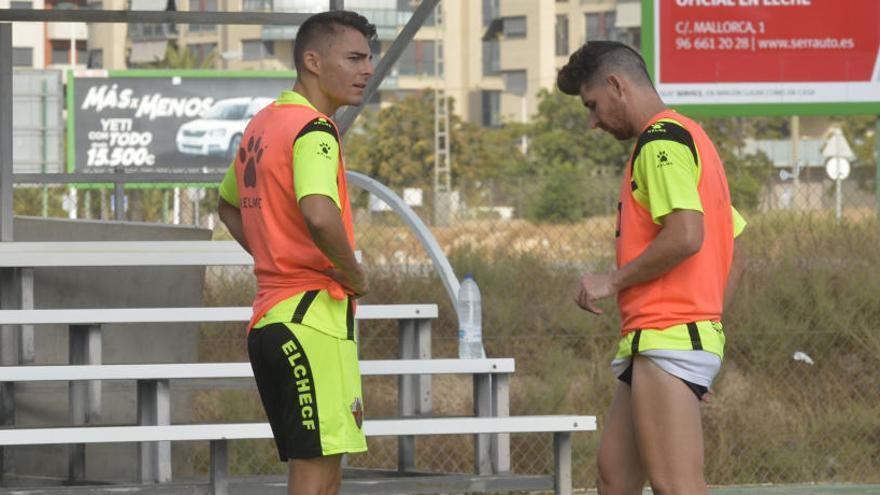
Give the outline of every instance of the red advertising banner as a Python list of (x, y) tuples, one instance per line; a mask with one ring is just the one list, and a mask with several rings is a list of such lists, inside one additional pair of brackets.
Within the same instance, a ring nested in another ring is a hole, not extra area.
[(669, 103), (785, 103), (880, 102), (880, 0), (652, 0), (644, 4), (653, 7), (653, 35), (654, 75), (661, 93)]

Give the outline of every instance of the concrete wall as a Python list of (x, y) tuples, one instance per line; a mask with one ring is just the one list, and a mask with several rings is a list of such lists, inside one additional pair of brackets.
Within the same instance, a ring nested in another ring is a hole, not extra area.
[[(197, 306), (201, 305), (205, 269), (201, 267), (173, 267), (88, 268), (36, 269), (34, 274), (35, 308), (83, 308)], [(106, 325), (103, 330), (103, 364), (197, 362), (198, 324), (139, 325)], [(14, 235), (17, 241), (65, 241), (210, 240), (210, 231), (188, 227), (117, 222), (100, 222), (28, 218), (15, 218)], [(68, 426), (68, 384), (60, 383), (18, 384), (15, 388), (15, 426)], [(67, 475), (67, 446), (9, 448), (5, 473), (18, 481), (35, 478), (63, 480)], [(137, 476), (137, 447), (134, 443), (113, 445), (88, 445), (86, 451), (86, 475), (89, 480), (134, 481)], [(97, 424), (133, 425), (137, 422), (135, 381), (103, 382), (101, 417)], [(58, 325), (35, 326), (35, 365), (67, 364), (69, 343), (67, 327)], [(191, 418), (190, 391), (176, 389), (172, 382), (172, 422), (186, 422)], [(174, 445), (175, 457), (189, 457), (179, 450), (192, 448), (189, 444)]]

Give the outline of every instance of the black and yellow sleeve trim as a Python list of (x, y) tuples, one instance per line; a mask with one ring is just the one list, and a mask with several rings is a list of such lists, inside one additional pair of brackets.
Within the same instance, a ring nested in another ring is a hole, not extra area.
[(331, 135), (338, 144), (339, 142), (339, 138), (336, 129), (326, 118), (318, 117), (307, 124), (298, 134), (295, 139), (295, 141), (303, 136), (312, 132), (325, 132)]
[(634, 165), (643, 147), (647, 144), (653, 141), (664, 140), (676, 142), (687, 146), (692, 153), (695, 165), (699, 168), (699, 157), (692, 135), (683, 127), (670, 121), (660, 121), (651, 125), (640, 135), (634, 151), (631, 166), (631, 174), (634, 169)]

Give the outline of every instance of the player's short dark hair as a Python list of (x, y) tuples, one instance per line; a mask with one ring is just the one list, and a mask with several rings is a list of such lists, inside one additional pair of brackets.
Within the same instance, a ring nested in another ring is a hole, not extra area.
[(598, 78), (606, 75), (611, 72), (622, 72), (635, 82), (650, 85), (650, 79), (645, 63), (640, 54), (630, 47), (620, 42), (603, 41), (591, 41), (583, 45), (571, 55), (568, 62), (559, 72), (557, 76), (557, 86), (564, 94), (577, 95), (584, 84), (589, 85), (595, 82)]
[(354, 29), (361, 33), (369, 41), (374, 41), (376, 37), (376, 26), (363, 16), (353, 11), (335, 10), (316, 14), (310, 17), (299, 27), (294, 44), (294, 66), (299, 73), (303, 70), (303, 57), (306, 50), (314, 45), (316, 41), (326, 37), (331, 37), (337, 34), (340, 27), (346, 27)]

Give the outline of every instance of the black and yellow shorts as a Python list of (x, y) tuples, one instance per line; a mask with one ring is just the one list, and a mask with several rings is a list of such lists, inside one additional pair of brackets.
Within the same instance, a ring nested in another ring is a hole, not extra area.
[(706, 393), (720, 369), (724, 354), (725, 337), (721, 322), (698, 321), (689, 323), (676, 325), (663, 329), (644, 329), (631, 332), (619, 340), (617, 352), (611, 364), (615, 376), (627, 383), (631, 383), (632, 360), (633, 354), (639, 354), (647, 357), (666, 372), (682, 380), (700, 398)]
[[(349, 301), (338, 301), (339, 304), (349, 305), (343, 312), (341, 320), (349, 322), (334, 335), (305, 324), (311, 321), (303, 315), (325, 312), (324, 304), (335, 305), (336, 301), (330, 300), (325, 291), (311, 291), (298, 295), (279, 304), (257, 323), (248, 336), (248, 353), (261, 399), (269, 421), (281, 460), (311, 458), (346, 453), (362, 452), (368, 450), (362, 428), (364, 413), (360, 374), (358, 362), (356, 334)], [(281, 313), (288, 321), (276, 321)]]

